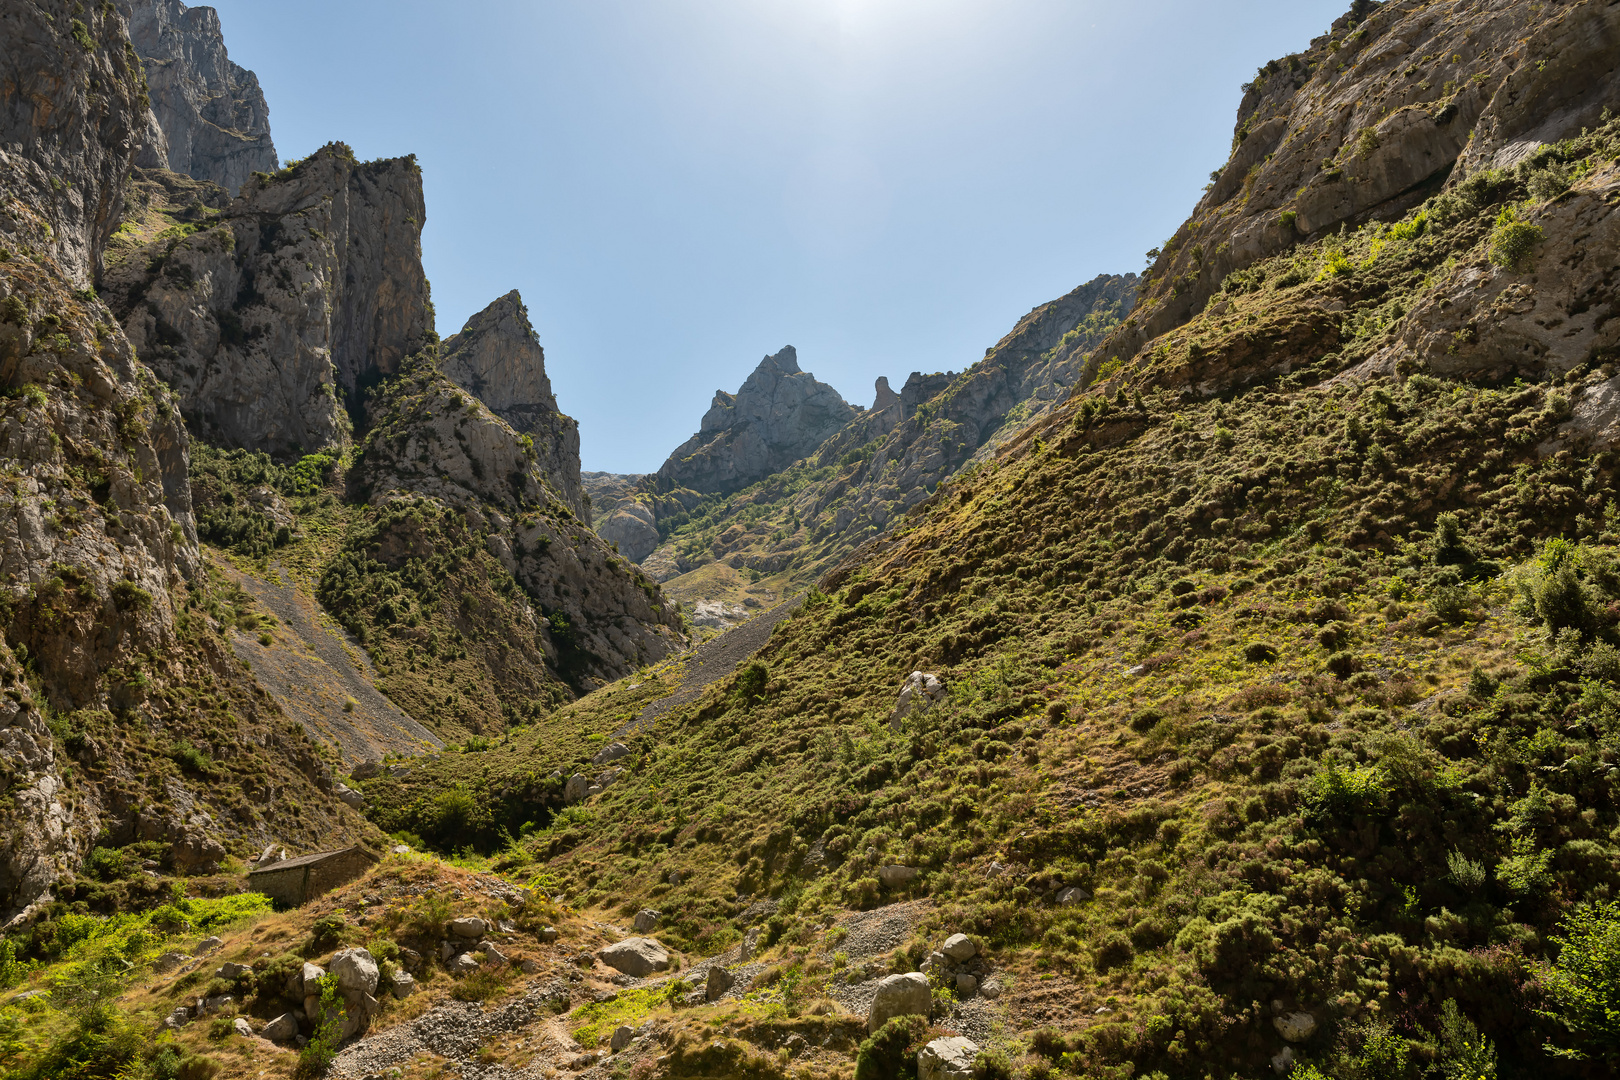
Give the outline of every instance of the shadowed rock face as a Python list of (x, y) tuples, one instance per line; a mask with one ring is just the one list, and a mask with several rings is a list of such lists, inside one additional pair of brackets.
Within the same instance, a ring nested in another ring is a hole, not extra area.
[(143, 360), (174, 388), (192, 430), (209, 442), (285, 455), (348, 443), (351, 408), (357, 408), (367, 386), (395, 371), (404, 357), (423, 345), (430, 325), (427, 281), (421, 264), (420, 235), (425, 215), (420, 172), (413, 157), (359, 164), (343, 144), (333, 144), (308, 157), (288, 174), (250, 182), (222, 214), (180, 241), (160, 240), (132, 254), (108, 273), (102, 288)]
[(735, 396), (718, 390), (697, 435), (675, 450), (657, 473), (660, 486), (710, 493), (732, 492), (782, 469), (815, 451), (823, 442), (859, 414), (834, 389), (799, 369), (794, 348), (789, 346), (773, 356), (766, 356)]
[(162, 141), (149, 144), (140, 164), (147, 167), (164, 167), (221, 185), (234, 196), (255, 171), (275, 172), (278, 158), (270, 135), (267, 104), (255, 74), (229, 61), (217, 12), (211, 7), (187, 7), (178, 0), (123, 0), (121, 5), (129, 22), (129, 35), (145, 69), (152, 110)]
[(472, 394), (520, 434), (530, 436), (541, 472), (564, 502), (588, 524), (591, 513), (581, 485), (578, 423), (559, 411), (545, 367), (545, 357), (519, 292), (515, 289), (469, 319), (462, 331), (442, 342), (439, 367), (449, 379)]

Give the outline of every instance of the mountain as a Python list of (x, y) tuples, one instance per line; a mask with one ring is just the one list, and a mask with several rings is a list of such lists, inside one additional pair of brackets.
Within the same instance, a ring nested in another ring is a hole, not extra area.
[(152, 119), (137, 163), (143, 167), (168, 169), (218, 185), (234, 196), (255, 172), (275, 173), (279, 166), (269, 128), (268, 107), (255, 75), (229, 60), (217, 11), (210, 7), (188, 7), (177, 0), (119, 0), (119, 7), (127, 21), (130, 40), (144, 69)]

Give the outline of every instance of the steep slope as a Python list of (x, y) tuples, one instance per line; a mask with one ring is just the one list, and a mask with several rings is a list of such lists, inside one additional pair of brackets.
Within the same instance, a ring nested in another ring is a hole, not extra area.
[(0, 865), (0, 914), (7, 919), (40, 900), (97, 845), (136, 845), (172, 873), (207, 872), (230, 853), (242, 856), (271, 839), (306, 844), (376, 835), (356, 814), (326, 795), (333, 783), (314, 747), (265, 700), (219, 638), (227, 624), (254, 617), (250, 603), (219, 582), (198, 551), (188, 480), (188, 439), (172, 396), (141, 363), (107, 308), (82, 284), (94, 277), (124, 194), (143, 104), (122, 21), (109, 5), (81, 18), (75, 5), (5, 3), (0, 14), (15, 76), (0, 83), (0, 180), (10, 197), (0, 223), (0, 379), (0, 446), (9, 492), (0, 513), (6, 595), (0, 607), (0, 657), (7, 685), (0, 751), (0, 781), (5, 788)]
[(179, 0), (119, 0), (119, 7), (128, 22), (129, 37), (144, 69), (152, 113), (158, 127), (139, 164), (171, 170), (215, 184), (234, 196), (255, 172), (274, 173), (279, 167), (269, 128), (268, 107), (255, 75), (229, 60), (217, 11), (210, 7), (188, 7)]
[(544, 364), (544, 354), (518, 291), (514, 290), (468, 320), (462, 331), (442, 342), (439, 367), (452, 382), (472, 394), (521, 435), (530, 438), (542, 473), (561, 499), (587, 524), (592, 514), (581, 485), (578, 422), (560, 412)]
[[(1193, 316), (1156, 292), (1136, 314), (1177, 328), (1134, 349), (1143, 325), (1123, 326), (1094, 350), (1097, 377), (836, 567), (739, 673), (632, 734), (624, 723), (675, 689), (660, 673), (580, 701), (473, 762), (445, 759), (435, 780), (467, 784), (495, 818), (545, 805), (518, 777), (596, 773), (604, 740), (625, 739), (612, 782), (500, 857), (514, 871), (544, 870), (578, 903), (610, 915), (656, 905), (671, 938), (690, 945), (744, 932), (757, 903), (777, 905), (761, 940), (804, 948), (792, 971), (821, 993), (937, 962), (927, 951), (953, 929), (975, 935), (995, 985), (1002, 1075), (1306, 1076), (1520, 1075), (1606, 1077), (1619, 1065), (1607, 1025), (1586, 1007), (1620, 990), (1586, 963), (1620, 935), (1620, 742), (1616, 377), (1609, 332), (1620, 121), (1565, 125), (1620, 57), (1596, 5), (1388, 5), (1366, 20), (1393, 41), (1460, 26), (1503, 33), (1491, 58), (1516, 58), (1511, 19), (1532, 44), (1580, 30), (1586, 45), (1526, 54), (1509, 83), (1544, 88), (1517, 128), (1559, 137), (1501, 169), (1475, 153), (1405, 207), (1368, 203), (1395, 219), (1324, 231), (1229, 265)], [(925, 911), (882, 966), (817, 967), (844, 912), (902, 900)], [(1343, 72), (1316, 71), (1347, 101), (1368, 100), (1394, 81), (1368, 62), (1358, 86)], [(909, 672), (936, 673), (944, 690), (933, 707), (894, 708)], [(409, 782), (376, 785), (379, 816), (427, 803)], [(970, 1018), (941, 985), (934, 1015)], [(1498, 138), (1486, 112), (1474, 138)]]
[(190, 219), (164, 231), (145, 246), (128, 248), (106, 277), (103, 289), (140, 355), (177, 393), (187, 421), (198, 436), (217, 445), (264, 450), (279, 456), (345, 445), (351, 437), (350, 410), (359, 411), (365, 390), (426, 342), (432, 326), (428, 284), (421, 265), (420, 234), (425, 215), (420, 172), (413, 157), (359, 164), (345, 145), (332, 144), (276, 175), (253, 179), (219, 214), (200, 204), (184, 213)]

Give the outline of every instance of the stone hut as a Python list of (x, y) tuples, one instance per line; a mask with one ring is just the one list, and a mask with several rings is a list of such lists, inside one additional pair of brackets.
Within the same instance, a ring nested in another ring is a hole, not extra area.
[(250, 888), (288, 906), (299, 906), (322, 894), (363, 875), (379, 858), (359, 845), (345, 849), (305, 855), (273, 862), (254, 869), (248, 875)]

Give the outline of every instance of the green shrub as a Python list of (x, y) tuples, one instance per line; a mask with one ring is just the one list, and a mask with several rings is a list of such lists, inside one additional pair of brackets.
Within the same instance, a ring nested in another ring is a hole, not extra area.
[(1462, 1014), (1455, 1000), (1449, 999), (1442, 1006), (1440, 1029), (1440, 1051), (1438, 1063), (1445, 1080), (1495, 1080), (1497, 1063), (1495, 1047), (1490, 1040), (1482, 1036), (1475, 1024)]
[(1559, 934), (1550, 939), (1559, 952), (1555, 961), (1542, 971), (1540, 980), (1549, 1007), (1540, 1013), (1559, 1023), (1577, 1042), (1576, 1048), (1546, 1047), (1551, 1052), (1560, 1057), (1575, 1057), (1593, 1054), (1610, 1061), (1620, 1054), (1620, 901), (1611, 900), (1580, 905), (1563, 917)]
[(1469, 893), (1476, 893), (1484, 886), (1486, 879), (1486, 871), (1482, 862), (1468, 858), (1462, 852), (1454, 850), (1447, 855), (1448, 876), (1459, 888)]
[(320, 1019), (307, 1043), (300, 1051), (295, 1076), (300, 1080), (311, 1080), (326, 1073), (336, 1056), (341, 1036), (344, 1005), (339, 993), (335, 976), (328, 974), (320, 979), (318, 1015)]
[(910, 1015), (893, 1017), (858, 1047), (854, 1080), (915, 1080), (917, 1073), (916, 1056), (928, 1041), (929, 1029), (927, 1020), (921, 1016)]
[(1517, 269), (1525, 262), (1544, 236), (1543, 228), (1518, 219), (1516, 208), (1510, 205), (1503, 208), (1492, 229), (1490, 237), (1490, 257), (1493, 262), (1508, 269)]
[(1388, 794), (1388, 784), (1382, 771), (1378, 766), (1344, 767), (1329, 761), (1313, 776), (1305, 791), (1306, 803), (1321, 817), (1342, 817), (1371, 812), (1383, 803)]

